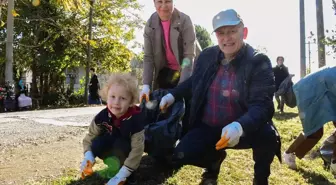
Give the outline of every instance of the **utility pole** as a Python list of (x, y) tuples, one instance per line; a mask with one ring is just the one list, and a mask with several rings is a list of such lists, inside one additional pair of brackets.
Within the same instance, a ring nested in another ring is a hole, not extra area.
[(88, 105), (88, 91), (89, 77), (89, 73), (91, 61), (91, 46), (90, 42), (92, 39), (92, 26), (93, 12), (93, 8), (94, 0), (90, 0), (89, 20), (89, 26), (88, 30), (89, 34), (89, 39), (87, 47), (87, 57), (86, 70), (85, 87), (85, 91), (84, 95), (85, 101)]
[(311, 44), (309, 40), (308, 43), (308, 52), (309, 58), (308, 56), (309, 60), (309, 73), (311, 73)]
[(304, 8), (305, 10), (304, 1), (305, 0), (300, 0), (300, 77), (302, 78), (306, 76), (306, 46), (305, 37), (305, 13)]
[(13, 9), (14, 11), (14, 0), (8, 0), (7, 17), (7, 27), (6, 32), (7, 36), (6, 45), (6, 60), (5, 77), (5, 81), (8, 82), (13, 83), (13, 34), (14, 18), (12, 12)]
[(322, 0), (316, 0), (316, 13), (317, 27), (317, 31), (318, 49), (318, 66), (319, 68), (324, 66), (326, 65), (325, 56), (325, 46), (324, 41), (325, 37), (324, 32), (324, 28), (323, 9), (323, 4)]

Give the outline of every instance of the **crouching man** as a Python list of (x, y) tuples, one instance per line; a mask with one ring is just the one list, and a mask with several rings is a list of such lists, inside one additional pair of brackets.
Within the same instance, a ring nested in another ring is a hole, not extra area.
[(229, 9), (218, 13), (213, 19), (213, 28), (218, 41), (218, 45), (205, 49), (199, 56), (192, 76), (187, 80), (179, 85), (162, 98), (160, 104), (161, 109), (164, 109), (172, 104), (176, 99), (191, 96), (190, 124), (192, 128), (182, 139), (174, 151), (173, 162), (178, 166), (189, 164), (207, 169), (203, 175), (203, 184), (212, 184), (216, 183), (221, 164), (226, 155), (225, 149), (247, 149), (252, 148), (253, 152), (254, 168), (254, 177), (253, 184), (258, 185), (268, 184), (268, 178), (270, 174), (270, 166), (276, 154), (281, 160), (279, 136), (272, 122), (274, 111), (273, 97), (274, 91), (274, 77), (270, 60), (266, 55), (257, 52), (249, 45), (243, 42), (247, 35), (247, 30), (242, 20), (235, 10)]

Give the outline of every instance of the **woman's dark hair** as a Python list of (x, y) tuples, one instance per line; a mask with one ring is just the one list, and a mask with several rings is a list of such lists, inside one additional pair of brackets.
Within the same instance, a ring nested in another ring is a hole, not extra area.
[(282, 56), (278, 56), (276, 60), (277, 61), (281, 58), (284, 62), (284, 57)]

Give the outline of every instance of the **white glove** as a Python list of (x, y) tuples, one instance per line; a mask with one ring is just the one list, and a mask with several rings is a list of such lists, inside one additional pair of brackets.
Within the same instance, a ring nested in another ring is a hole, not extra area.
[(217, 150), (224, 149), (222, 148), (229, 147), (233, 147), (239, 143), (239, 140), (243, 133), (243, 130), (239, 122), (233, 122), (229, 124), (222, 129), (221, 139), (217, 142), (216, 147)]
[(112, 178), (108, 181), (107, 185), (122, 185), (126, 182), (127, 178), (131, 175), (132, 171), (132, 170), (125, 166), (122, 166), (122, 168), (120, 168), (119, 172)]
[(82, 162), (80, 168), (80, 172), (82, 173), (87, 164), (87, 161), (90, 161), (92, 165), (93, 164), (95, 163), (95, 158), (92, 152), (93, 151), (88, 151), (86, 152), (85, 152), (83, 161)]
[(147, 102), (149, 101), (150, 87), (149, 85), (144, 84), (141, 93), (140, 91), (139, 100), (141, 104), (143, 98), (145, 98), (146, 102)]
[(161, 110), (165, 110), (167, 108), (175, 102), (175, 100), (174, 96), (170, 93), (166, 95), (161, 98), (160, 105), (159, 105)]

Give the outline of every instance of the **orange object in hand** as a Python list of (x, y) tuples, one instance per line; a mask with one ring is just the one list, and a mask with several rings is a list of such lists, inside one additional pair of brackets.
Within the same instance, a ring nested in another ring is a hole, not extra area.
[(164, 113), (167, 111), (168, 105), (169, 104), (165, 104), (162, 108), (160, 105), (160, 110), (163, 114)]
[(219, 150), (224, 148), (227, 147), (228, 143), (228, 142), (230, 138), (228, 138), (226, 137), (227, 133), (226, 131), (224, 135), (225, 136), (222, 136), (220, 140), (216, 143), (216, 150)]
[(149, 102), (149, 96), (148, 96), (145, 94), (143, 94), (140, 98), (140, 104), (143, 100), (144, 98), (146, 102)]
[(87, 176), (89, 176), (93, 174), (93, 168), (92, 170), (93, 165), (90, 160), (87, 160), (87, 163), (84, 169), (83, 170), (83, 171), (81, 175), (82, 179), (83, 179)]

